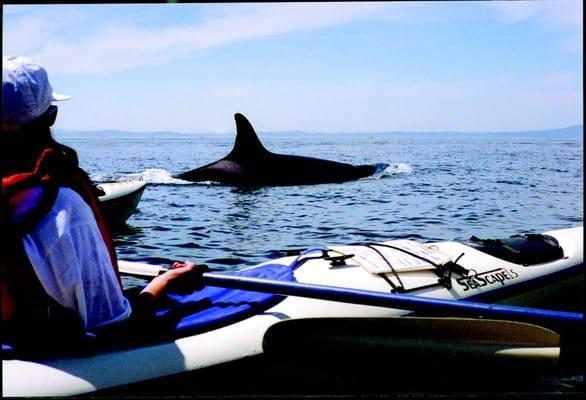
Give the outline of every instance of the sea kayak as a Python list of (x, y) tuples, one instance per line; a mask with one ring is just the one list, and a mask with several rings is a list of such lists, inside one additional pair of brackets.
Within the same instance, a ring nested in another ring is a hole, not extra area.
[(95, 186), (99, 194), (98, 199), (99, 199), (102, 211), (107, 222), (111, 226), (118, 226), (125, 223), (128, 219), (136, 210), (146, 186), (146, 182), (142, 180), (132, 180), (128, 181), (100, 183)]
[[(420, 343), (449, 338), (452, 344), (490, 332), (489, 336), (475, 341), (466, 354), (509, 359), (546, 359), (554, 363), (559, 359), (559, 340), (555, 330), (556, 322), (565, 329), (581, 329), (583, 314), (566, 310), (581, 311), (583, 284), (583, 227), (577, 227), (495, 240), (471, 239), (466, 242), (451, 241), (424, 243), (404, 239), (357, 245), (340, 245), (296, 251), (287, 256), (237, 271), (204, 274), (206, 287), (186, 293), (170, 293), (157, 315), (173, 322), (174, 332), (168, 339), (146, 345), (107, 349), (90, 355), (57, 357), (43, 360), (19, 359), (17, 354), (3, 360), (3, 391), (5, 396), (60, 396), (81, 394), (193, 371), (198, 372), (221, 365), (234, 365), (267, 352), (279, 355), (295, 353), (301, 357), (304, 349), (309, 352), (329, 346), (331, 351), (317, 354), (351, 353), (364, 348), (354, 342), (358, 332), (387, 332), (373, 345), (372, 338), (365, 339), (371, 352), (414, 354), (418, 357), (434, 351), (421, 351)], [(156, 275), (162, 267), (121, 260), (120, 270), (137, 275)], [(544, 327), (512, 321), (527, 320), (542, 321)], [(323, 332), (316, 336), (302, 337), (301, 332)], [(484, 345), (492, 340), (496, 341), (499, 350)], [(443, 341), (436, 349), (445, 348)], [(454, 354), (450, 348), (443, 353)], [(567, 311), (541, 310), (545, 308)]]

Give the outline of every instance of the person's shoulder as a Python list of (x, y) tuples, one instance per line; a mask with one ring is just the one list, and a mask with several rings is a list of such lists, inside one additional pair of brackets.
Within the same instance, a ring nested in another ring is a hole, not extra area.
[(56, 242), (63, 240), (70, 240), (70, 235), (65, 233), (71, 232), (71, 229), (87, 226), (96, 223), (91, 209), (84, 201), (79, 194), (72, 189), (67, 187), (59, 187), (56, 196), (55, 200), (50, 210), (35, 224), (33, 228), (27, 235), (31, 240), (41, 243), (44, 248), (53, 248)]
[(76, 191), (68, 187), (59, 187), (53, 209), (56, 212), (64, 211), (72, 217), (85, 219), (88, 218), (93, 218), (93, 213), (90, 207)]
[(76, 205), (80, 202), (85, 204), (85, 203), (79, 194), (74, 190), (68, 187), (59, 187), (56, 199), (56, 203), (66, 205), (64, 204), (69, 204)]

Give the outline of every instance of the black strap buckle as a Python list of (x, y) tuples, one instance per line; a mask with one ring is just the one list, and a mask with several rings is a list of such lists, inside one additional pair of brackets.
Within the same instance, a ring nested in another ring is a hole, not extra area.
[(330, 265), (335, 267), (338, 266), (346, 265), (346, 264), (345, 260), (354, 257), (354, 254), (343, 254), (345, 255), (333, 256), (328, 256), (324, 259), (330, 261)]

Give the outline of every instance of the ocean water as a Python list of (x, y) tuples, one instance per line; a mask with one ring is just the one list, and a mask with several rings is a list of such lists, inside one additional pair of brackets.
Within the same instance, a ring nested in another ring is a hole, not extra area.
[(115, 243), (119, 258), (161, 264), (188, 259), (207, 264), (212, 268), (228, 270), (256, 264), (282, 255), (278, 250), (403, 238), (422, 240), (466, 240), (474, 235), (485, 239), (583, 225), (583, 142), (581, 138), (533, 138), (529, 135), (453, 134), (258, 134), (266, 148), (277, 153), (302, 155), (358, 164), (387, 163), (390, 167), (373, 176), (345, 183), (246, 189), (211, 183), (190, 183), (174, 179), (172, 175), (216, 160), (229, 152), (233, 146), (234, 135), (106, 134), (69, 133), (55, 135), (57, 139), (77, 150), (82, 166), (97, 183), (142, 178), (148, 182), (137, 212), (128, 220), (126, 228), (116, 232)]

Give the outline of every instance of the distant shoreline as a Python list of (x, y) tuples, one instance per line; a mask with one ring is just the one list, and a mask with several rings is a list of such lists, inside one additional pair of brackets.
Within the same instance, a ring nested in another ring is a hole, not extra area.
[[(378, 138), (478, 138), (533, 138), (566, 139), (583, 139), (583, 125), (576, 125), (564, 128), (527, 131), (496, 131), (478, 132), (418, 131), (409, 132), (405, 131), (371, 132), (311, 132), (293, 131), (259, 132), (259, 136), (272, 137), (293, 137), (316, 138), (361, 138), (365, 137)], [(89, 137), (110, 138), (179, 138), (202, 137), (233, 137), (235, 132), (217, 133), (189, 133), (165, 131), (145, 132), (133, 132), (117, 130), (82, 131), (58, 129), (54, 129), (54, 133), (57, 138), (85, 138)]]

